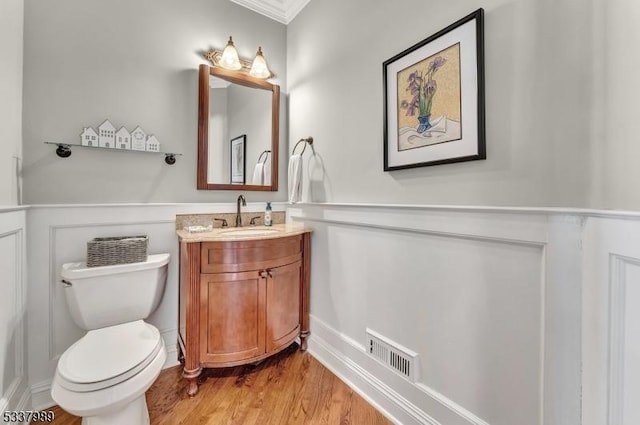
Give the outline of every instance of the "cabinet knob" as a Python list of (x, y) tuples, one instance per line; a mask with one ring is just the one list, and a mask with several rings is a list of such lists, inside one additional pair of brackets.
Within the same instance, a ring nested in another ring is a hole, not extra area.
[(273, 278), (273, 276), (270, 270), (259, 271), (259, 276), (264, 279), (269, 278)]

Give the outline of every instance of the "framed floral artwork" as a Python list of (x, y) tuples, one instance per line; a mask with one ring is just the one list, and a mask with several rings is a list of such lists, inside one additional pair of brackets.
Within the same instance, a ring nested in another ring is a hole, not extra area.
[(388, 171), (466, 161), (486, 159), (485, 136), (484, 81), (483, 8), (474, 12), (388, 60), (383, 63), (384, 93), (384, 170)]
[(246, 158), (246, 135), (242, 135), (235, 138), (230, 141), (231, 162), (230, 171), (231, 169), (230, 178), (231, 184), (245, 184)]

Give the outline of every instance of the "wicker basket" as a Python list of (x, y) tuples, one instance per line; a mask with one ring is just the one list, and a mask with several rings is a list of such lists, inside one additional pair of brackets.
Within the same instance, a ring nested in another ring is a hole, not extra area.
[(145, 234), (144, 236), (127, 236), (115, 237), (95, 238), (87, 243), (87, 267), (93, 267), (131, 263), (147, 261), (147, 254), (148, 238)]

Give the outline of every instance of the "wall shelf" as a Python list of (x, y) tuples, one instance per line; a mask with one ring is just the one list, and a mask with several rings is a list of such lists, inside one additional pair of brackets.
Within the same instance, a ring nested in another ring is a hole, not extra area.
[(62, 158), (68, 158), (72, 152), (72, 148), (84, 148), (98, 150), (104, 150), (120, 152), (131, 152), (149, 154), (160, 154), (165, 156), (165, 162), (170, 165), (176, 164), (176, 156), (182, 156), (181, 153), (164, 152), (142, 151), (126, 149), (106, 148), (105, 147), (89, 146), (78, 144), (74, 144), (46, 141), (44, 144), (57, 145), (56, 154)]

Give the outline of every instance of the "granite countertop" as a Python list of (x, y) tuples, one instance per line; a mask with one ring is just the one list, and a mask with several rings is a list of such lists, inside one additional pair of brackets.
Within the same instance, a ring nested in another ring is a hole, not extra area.
[[(213, 228), (219, 228), (222, 224), (222, 219), (232, 226), (236, 218), (236, 213), (205, 213), (203, 214), (176, 214), (176, 230), (181, 230), (189, 226), (199, 225), (205, 227), (210, 226)], [(241, 215), (243, 222), (247, 227), (252, 219), (256, 219), (258, 224), (263, 224), (264, 212), (252, 211), (254, 212), (244, 211)], [(283, 224), (286, 222), (285, 211), (272, 211), (272, 225)]]
[(177, 230), (176, 232), (181, 242), (204, 242), (261, 240), (278, 238), (297, 235), (309, 232), (313, 232), (311, 228), (298, 224), (275, 224), (272, 226), (247, 226), (238, 228), (234, 227), (220, 228), (215, 228), (209, 231), (203, 232), (189, 232), (185, 230)]

